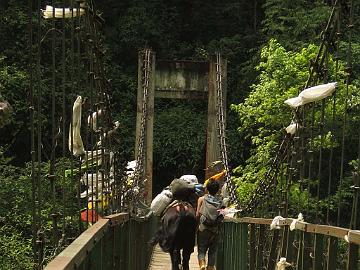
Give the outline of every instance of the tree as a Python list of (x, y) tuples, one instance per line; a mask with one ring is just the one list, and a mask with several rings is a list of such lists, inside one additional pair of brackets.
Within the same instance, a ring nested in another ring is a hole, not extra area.
[(265, 18), (263, 22), (263, 30), (268, 39), (273, 38), (277, 39), (286, 49), (300, 49), (307, 44), (316, 43), (319, 39), (319, 33), (324, 29), (331, 10), (329, 6), (324, 1), (318, 0), (270, 0), (265, 2), (264, 6)]
[[(288, 98), (296, 96), (303, 88), (308, 76), (308, 62), (314, 58), (318, 50), (318, 46), (310, 45), (299, 52), (287, 51), (273, 38), (261, 51), (262, 60), (256, 68), (260, 71), (259, 82), (252, 86), (252, 91), (242, 104), (235, 105), (231, 108), (237, 112), (241, 123), (238, 129), (240, 136), (244, 138), (244, 142), (250, 149), (246, 156), (246, 164), (235, 169), (237, 176), (234, 180), (238, 182), (238, 190), (241, 201), (245, 204), (258, 182), (265, 179), (266, 172), (270, 170), (271, 159), (275, 156), (279, 143), (284, 135), (284, 128), (290, 124), (292, 117), (291, 109), (283, 102)], [(340, 156), (341, 128), (341, 122), (344, 109), (345, 88), (342, 82), (345, 76), (344, 65), (339, 63), (336, 111), (334, 130), (325, 129), (328, 135), (322, 139), (322, 148), (327, 151), (334, 146), (334, 156)], [(316, 132), (313, 137), (306, 144), (306, 149), (311, 148), (314, 152), (319, 150), (319, 136)], [(325, 108), (325, 118), (329, 126), (332, 119), (332, 102), (328, 102)], [(330, 57), (329, 64), (330, 81), (334, 79), (335, 69), (335, 62)], [(347, 163), (356, 157), (356, 152), (346, 147)], [(352, 136), (353, 132), (349, 129), (346, 136), (349, 145), (353, 145)], [(351, 99), (358, 100), (355, 86), (350, 85), (351, 92), (356, 95)], [(319, 123), (321, 115), (318, 109), (315, 114), (315, 123)], [(290, 191), (297, 193), (298, 188), (295, 182)], [(350, 126), (357, 125), (356, 119), (352, 117)], [(325, 188), (321, 195), (326, 198)], [(352, 109), (358, 111), (356, 106), (351, 105)], [(290, 196), (294, 201), (298, 196)], [(308, 179), (309, 184), (314, 179)], [(325, 179), (327, 175), (323, 173)], [(304, 199), (301, 203), (305, 203)]]

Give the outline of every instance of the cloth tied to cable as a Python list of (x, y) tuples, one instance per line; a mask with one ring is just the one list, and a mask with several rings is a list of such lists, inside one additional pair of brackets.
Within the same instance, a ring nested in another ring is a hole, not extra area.
[(300, 221), (301, 222), (303, 222), (304, 221), (302, 213), (300, 213), (299, 212), (298, 217), (297, 219), (293, 219), (293, 220), (290, 226), (290, 230), (292, 231), (296, 229), (296, 223)]
[(281, 229), (280, 224), (281, 221), (285, 221), (286, 219), (281, 216), (276, 216), (273, 220), (270, 226), (271, 231), (272, 230), (277, 229)]
[(285, 257), (281, 257), (279, 261), (280, 262), (277, 262), (276, 266), (276, 270), (284, 270), (287, 268), (285, 267), (291, 266), (291, 264), (287, 262)]
[(83, 143), (80, 132), (81, 126), (82, 101), (82, 97), (78, 96), (73, 105), (72, 123), (71, 124), (69, 130), (69, 150), (73, 155), (77, 157), (83, 155), (85, 152)]
[(336, 82), (332, 82), (334, 83), (329, 83), (316, 86), (308, 88), (304, 90), (296, 97), (288, 99), (284, 102), (288, 105), (293, 108), (296, 108), (303, 105), (313, 102), (321, 100), (331, 95), (335, 90), (336, 86)]

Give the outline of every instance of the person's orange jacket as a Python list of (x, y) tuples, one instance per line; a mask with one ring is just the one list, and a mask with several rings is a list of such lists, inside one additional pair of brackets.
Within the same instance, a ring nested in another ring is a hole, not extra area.
[(223, 170), (223, 171), (214, 175), (207, 179), (204, 183), (204, 187), (206, 187), (207, 183), (211, 180), (215, 180), (215, 181), (220, 179), (226, 175), (226, 169)]

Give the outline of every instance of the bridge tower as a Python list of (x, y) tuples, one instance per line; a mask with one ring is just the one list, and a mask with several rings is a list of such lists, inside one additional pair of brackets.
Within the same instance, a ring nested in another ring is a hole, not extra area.
[[(212, 162), (220, 159), (221, 155), (220, 151), (219, 142), (218, 124), (217, 111), (218, 97), (216, 89), (218, 82), (217, 65), (215, 56), (208, 61), (170, 60), (157, 60), (155, 53), (151, 53), (150, 63), (146, 63), (144, 59), (144, 52), (140, 52), (138, 60), (138, 78), (137, 101), (136, 143), (135, 146), (135, 158), (137, 158), (139, 151), (139, 140), (141, 136), (142, 121), (144, 100), (146, 109), (146, 119), (144, 139), (145, 149), (144, 157), (145, 169), (144, 176), (147, 180), (145, 189), (147, 193), (147, 202), (151, 202), (152, 198), (153, 166), (153, 135), (154, 113), (154, 98), (160, 98), (183, 99), (202, 99), (208, 102), (206, 141), (206, 167)], [(221, 82), (222, 86), (223, 106), (225, 109), (227, 76), (226, 75), (227, 61), (223, 58), (221, 62), (222, 78)], [(147, 98), (144, 98), (144, 91), (147, 91)], [(146, 83), (148, 87), (144, 87)], [(148, 65), (148, 70), (145, 66)]]

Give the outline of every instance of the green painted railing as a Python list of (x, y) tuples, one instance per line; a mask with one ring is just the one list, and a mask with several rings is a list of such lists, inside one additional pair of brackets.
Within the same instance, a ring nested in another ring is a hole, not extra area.
[(217, 269), (222, 270), (220, 269), (232, 270), (230, 269), (242, 270), (246, 270), (248, 262), (248, 224), (242, 223), (238, 223), (236, 219), (231, 221), (227, 221), (223, 223), (220, 229), (219, 236), (219, 243), (217, 261)]
[(45, 270), (70, 270), (74, 269), (89, 270), (106, 270), (110, 269), (137, 270), (146, 270), (149, 263), (152, 250), (148, 243), (151, 238), (154, 234), (157, 227), (157, 219), (153, 217), (146, 219), (130, 219), (128, 214), (123, 213), (109, 216), (100, 220), (83, 233), (70, 245), (46, 266)]
[(360, 231), (326, 225), (313, 224), (304, 222), (296, 222), (296, 230), (290, 231), (289, 226), (294, 219), (286, 219), (280, 222), (280, 229), (270, 230), (271, 219), (253, 218), (241, 218), (224, 222), (221, 229), (217, 265), (218, 270), (226, 269), (227, 270), (274, 270), (281, 256), (291, 265), (290, 269), (303, 270), (360, 270), (360, 256), (359, 252), (360, 240)]
[[(303, 270), (334, 270), (338, 269), (355, 270), (360, 270), (359, 255), (360, 231), (352, 230), (331, 226), (297, 222), (295, 231), (290, 231), (289, 226), (293, 220), (288, 218), (280, 222), (278, 230), (270, 230), (271, 219), (251, 218), (240, 218), (224, 222), (220, 229), (220, 236), (217, 266), (217, 270), (274, 270), (280, 257), (286, 257), (286, 261), (292, 265), (290, 269)], [(158, 220), (154, 218), (133, 220), (129, 218), (129, 214), (116, 214), (100, 220), (81, 235), (52, 261), (48, 265), (44, 270), (68, 270), (72, 269), (91, 270), (147, 270), (152, 250), (148, 243), (157, 228)]]

